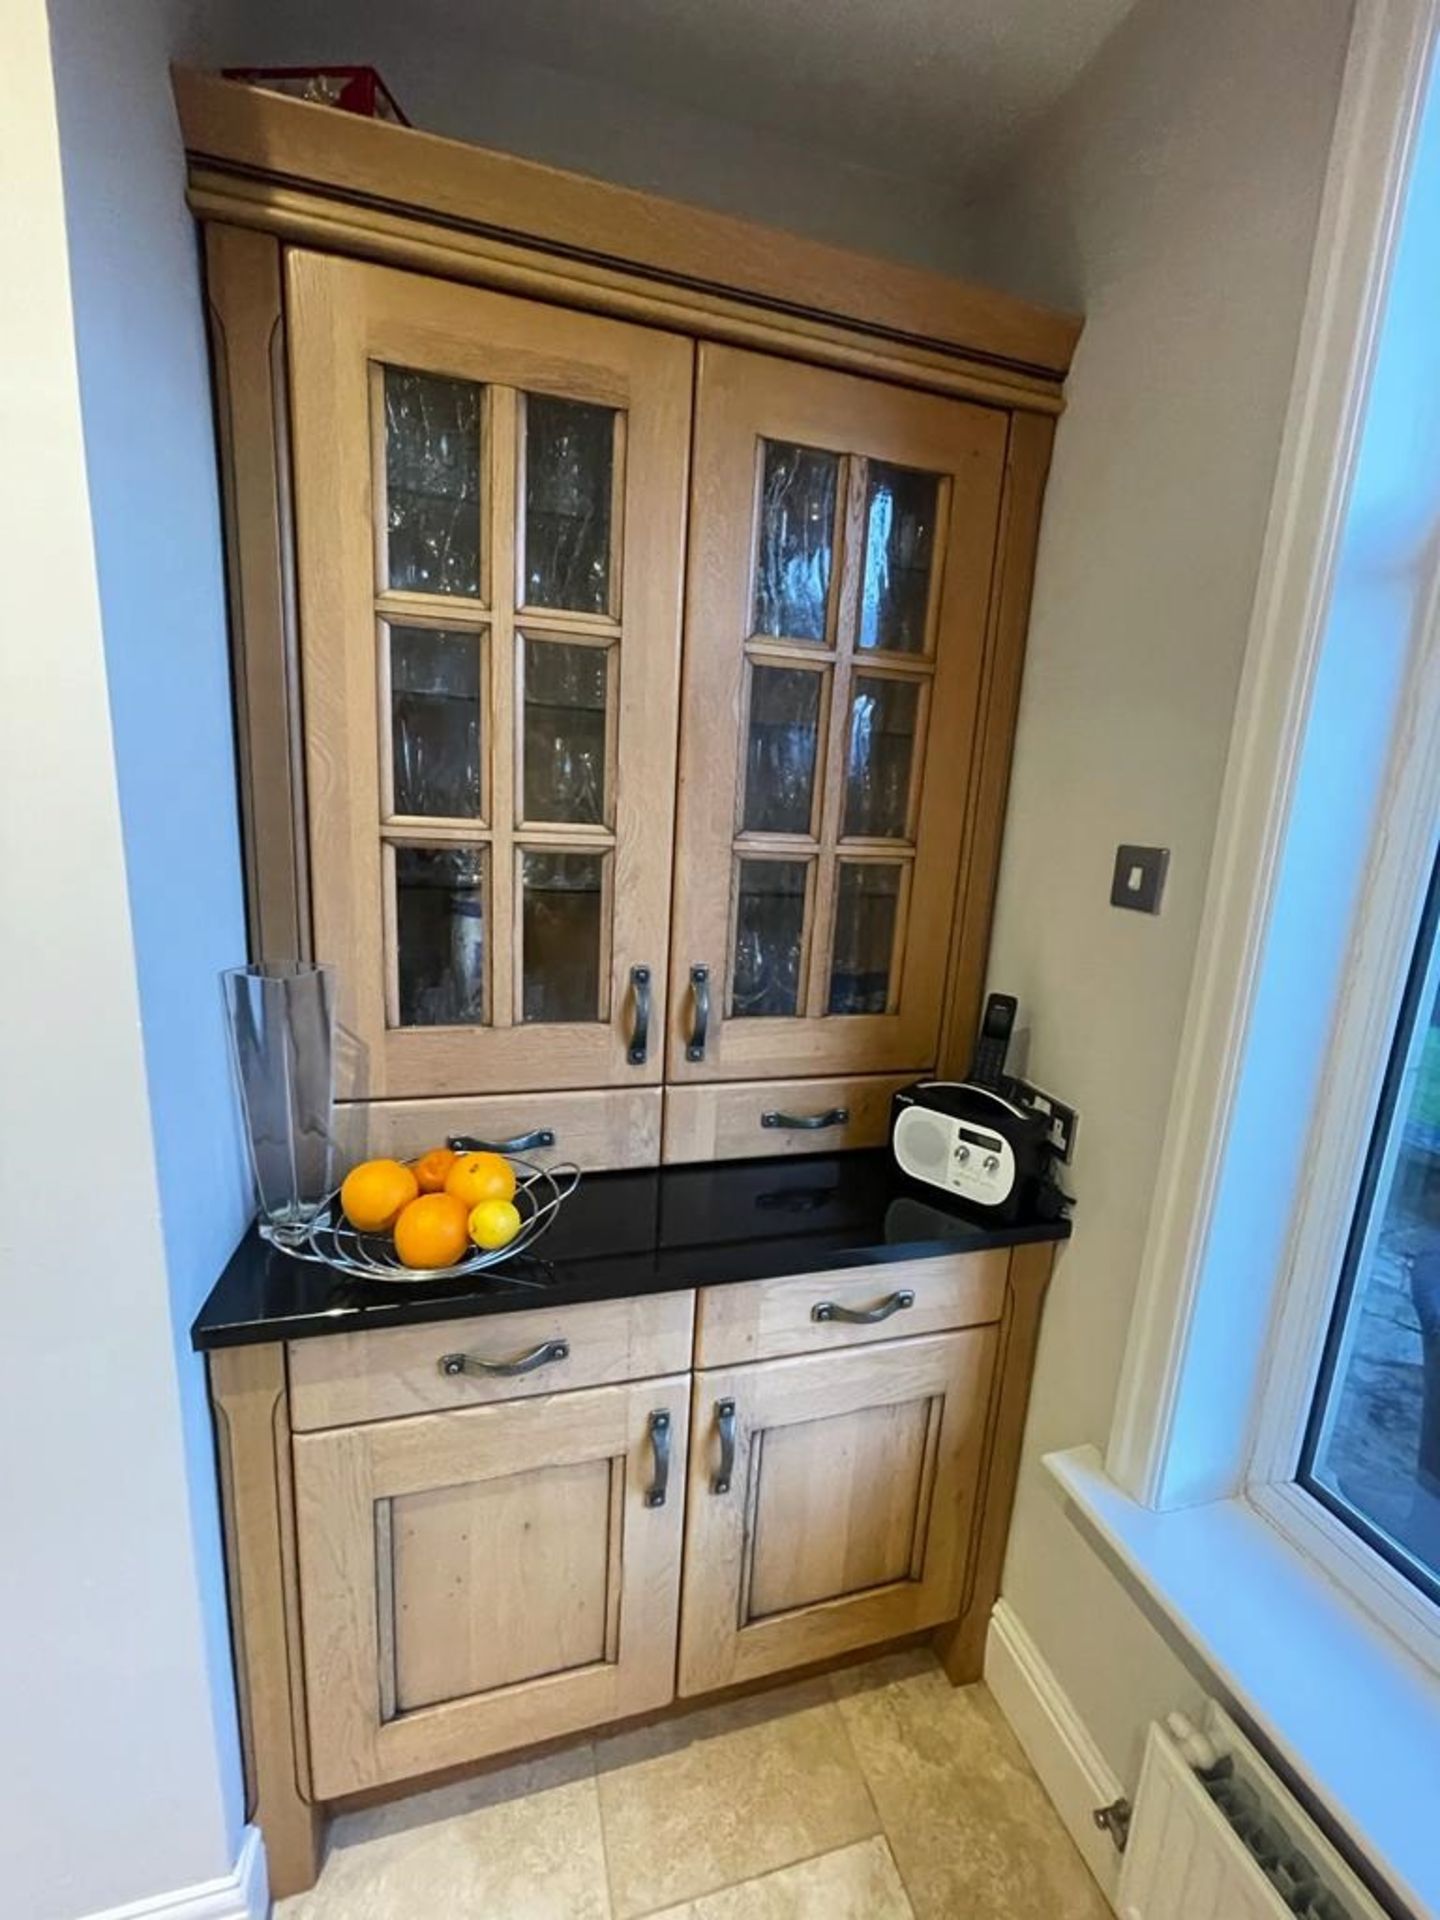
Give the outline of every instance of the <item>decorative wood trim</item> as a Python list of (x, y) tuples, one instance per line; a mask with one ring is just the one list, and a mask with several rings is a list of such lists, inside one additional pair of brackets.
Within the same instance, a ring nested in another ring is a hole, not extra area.
[(236, 704), (250, 958), (254, 961), (308, 958), (311, 947), (292, 542), (281, 247), (271, 235), (213, 223), (205, 231), (206, 275), (225, 524), (234, 694)]
[(523, 242), (532, 255), (561, 260), (567, 277), (597, 270), (642, 285), (669, 284), (709, 302), (718, 298), (772, 313), (795, 327), (816, 320), (893, 343), (1056, 382), (1067, 372), (1080, 329), (1079, 319), (902, 263), (881, 260), (732, 217), (419, 131), (349, 115), (177, 66), (171, 76), (185, 144), (216, 190), (221, 175), (261, 185), (267, 198), (303, 184), (359, 213), (409, 219), (417, 213), (473, 242)]
[(1054, 436), (1054, 422), (1043, 416), (1018, 413), (1012, 420), (998, 530), (985, 667), (950, 954), (948, 1000), (942, 1031), (938, 1071), (942, 1077), (963, 1075), (968, 1067), (978, 1026), (987, 963), (1020, 696), (1042, 506)]
[(1293, 384), (1258, 580), (1192, 982), (1130, 1332), (1106, 1457), (1107, 1474), (1132, 1498), (1151, 1506), (1164, 1505), (1170, 1440), (1182, 1388), (1190, 1330), (1224, 1163), (1300, 757), (1413, 147), (1440, 17), (1435, 0), (1362, 0), (1356, 12), (1326, 183)]
[(210, 1389), (216, 1423), (233, 1645), (246, 1775), (247, 1814), (263, 1831), (272, 1895), (278, 1898), (305, 1890), (314, 1883), (320, 1865), (323, 1819), (311, 1796), (301, 1643), (290, 1432), (284, 1351), (279, 1343), (219, 1350), (209, 1356)]
[(1042, 1310), (1053, 1267), (1056, 1247), (1049, 1242), (1016, 1247), (1011, 1253), (997, 1358), (993, 1375), (984, 1460), (974, 1505), (976, 1529), (971, 1543), (962, 1611), (956, 1620), (938, 1629), (933, 1644), (953, 1684), (967, 1684), (981, 1678), (988, 1623), (998, 1593), (1015, 1491)]

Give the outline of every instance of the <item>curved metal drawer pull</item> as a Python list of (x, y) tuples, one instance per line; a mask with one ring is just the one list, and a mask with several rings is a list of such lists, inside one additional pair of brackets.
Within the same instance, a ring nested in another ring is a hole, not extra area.
[(810, 1130), (822, 1130), (845, 1125), (849, 1122), (850, 1114), (847, 1108), (837, 1107), (816, 1115), (794, 1115), (779, 1111), (768, 1111), (762, 1114), (760, 1125), (767, 1129)]
[(633, 1065), (645, 1064), (648, 1056), (648, 1040), (652, 1001), (651, 972), (648, 966), (638, 965), (631, 968), (630, 976), (634, 999), (634, 1020), (627, 1055), (628, 1062)]
[(439, 1363), (441, 1374), (452, 1377), (470, 1374), (492, 1377), (513, 1377), (528, 1374), (548, 1364), (568, 1359), (570, 1352), (569, 1342), (562, 1339), (544, 1342), (516, 1360), (507, 1362), (485, 1360), (465, 1353), (453, 1353), (442, 1356)]
[(670, 1466), (670, 1448), (671, 1416), (667, 1409), (653, 1410), (649, 1417), (649, 1432), (654, 1458), (654, 1480), (645, 1493), (646, 1508), (659, 1508), (666, 1504)]
[(873, 1324), (882, 1322), (898, 1312), (913, 1307), (915, 1300), (914, 1292), (909, 1290), (897, 1290), (872, 1309), (866, 1310), (851, 1309), (833, 1301), (821, 1301), (812, 1308), (811, 1319), (817, 1322), (841, 1322), (849, 1324)]
[(500, 1141), (493, 1141), (466, 1135), (452, 1135), (447, 1138), (447, 1145), (455, 1152), (475, 1152), (484, 1151), (521, 1154), (537, 1148), (555, 1146), (556, 1134), (550, 1128), (541, 1128)]
[(718, 1470), (711, 1480), (711, 1492), (715, 1495), (724, 1495), (730, 1492), (734, 1468), (736, 1440), (736, 1407), (733, 1398), (717, 1400), (714, 1411), (721, 1442), (721, 1456)]
[(695, 1010), (693, 1027), (686, 1051), (686, 1059), (692, 1062), (704, 1061), (710, 1012), (709, 968), (705, 965), (693, 965), (690, 969), (690, 981)]

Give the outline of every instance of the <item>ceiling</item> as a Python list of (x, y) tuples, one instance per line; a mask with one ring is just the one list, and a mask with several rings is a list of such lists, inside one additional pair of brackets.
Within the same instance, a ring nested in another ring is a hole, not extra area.
[(648, 94), (670, 105), (771, 132), (814, 151), (829, 152), (892, 175), (960, 186), (995, 163), (1011, 140), (1064, 92), (1135, 0), (522, 0), (409, 0), (404, 12), (416, 32), (422, 16), (439, 43), (475, 40), (492, 53)]

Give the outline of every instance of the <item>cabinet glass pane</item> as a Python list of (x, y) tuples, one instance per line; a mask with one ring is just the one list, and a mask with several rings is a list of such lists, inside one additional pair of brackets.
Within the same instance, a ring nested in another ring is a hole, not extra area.
[(935, 475), (873, 461), (868, 467), (865, 520), (865, 545), (858, 643), (861, 648), (917, 654), (926, 650), (926, 620), (938, 504), (938, 479)]
[(388, 585), (394, 590), (479, 596), (481, 566), (480, 457), (480, 388), (471, 382), (389, 367), (384, 371), (385, 456), (388, 560)]
[(614, 409), (534, 394), (525, 400), (525, 600), (528, 605), (599, 614), (609, 610), (611, 559), (611, 510), (615, 431)]
[(393, 790), (392, 809), (396, 814), (474, 818), (482, 813), (480, 761), (480, 674), (481, 640), (478, 633), (392, 626), (389, 633), (391, 692)]
[(822, 673), (779, 667), (752, 665), (743, 828), (750, 831), (808, 834), (811, 828), (818, 736)]
[(601, 854), (527, 851), (522, 856), (522, 1009), (524, 1021), (543, 1023), (599, 1020), (603, 858)]
[(836, 454), (768, 440), (764, 445), (753, 622), (756, 633), (812, 641), (825, 640), (833, 558), (835, 518), (840, 462)]
[(887, 1011), (902, 871), (899, 863), (841, 862), (837, 873), (835, 925), (828, 1010), (831, 1015), (875, 1014)]
[(804, 942), (808, 861), (740, 860), (731, 1012), (735, 1017), (790, 1016), (798, 1013)]
[(526, 638), (524, 658), (524, 734), (523, 817), (528, 821), (601, 824), (605, 816), (607, 657), (605, 648)]
[(486, 848), (478, 846), (431, 848), (403, 846), (395, 848), (396, 918), (399, 1020), (401, 1026), (474, 1025), (485, 1020)]
[(911, 774), (918, 714), (919, 688), (916, 682), (859, 674), (854, 681), (846, 759), (843, 835), (853, 837), (904, 838), (907, 832)]

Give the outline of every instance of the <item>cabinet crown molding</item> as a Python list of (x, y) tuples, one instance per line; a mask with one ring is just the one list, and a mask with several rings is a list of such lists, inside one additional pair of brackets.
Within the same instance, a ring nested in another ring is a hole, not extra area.
[(171, 74), (197, 213), (314, 242), (322, 229), (330, 247), (390, 259), (424, 246), (429, 267), (448, 250), (455, 275), (523, 289), (517, 281), (548, 274), (575, 301), (757, 346), (787, 341), (790, 352), (1053, 413), (1081, 330), (1080, 318), (903, 263), (886, 260), (459, 141), (346, 113), (178, 66)]

